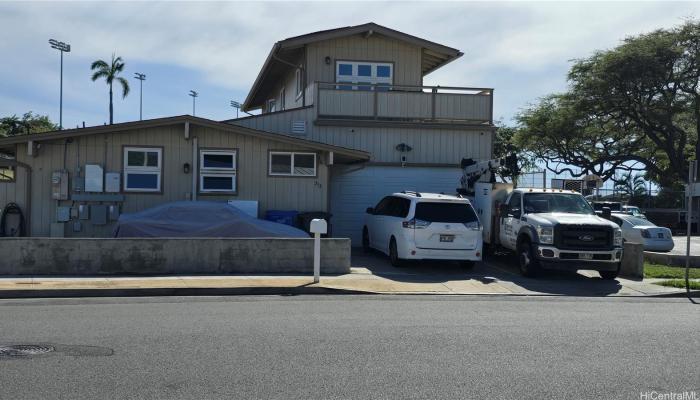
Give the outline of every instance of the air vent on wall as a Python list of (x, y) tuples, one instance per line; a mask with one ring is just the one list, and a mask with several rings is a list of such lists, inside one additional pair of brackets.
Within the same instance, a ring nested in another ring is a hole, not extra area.
[(305, 135), (306, 133), (306, 121), (304, 120), (300, 120), (296, 121), (292, 121), (291, 132), (295, 135)]

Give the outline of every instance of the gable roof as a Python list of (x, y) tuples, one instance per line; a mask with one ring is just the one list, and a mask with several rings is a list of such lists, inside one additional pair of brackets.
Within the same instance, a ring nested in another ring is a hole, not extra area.
[(378, 34), (406, 42), (421, 48), (422, 52), (422, 72), (423, 76), (462, 56), (462, 51), (395, 30), (371, 22), (365, 24), (324, 30), (288, 38), (274, 44), (263, 65), (243, 105), (242, 110), (247, 111), (259, 108), (264, 100), (256, 99), (256, 95), (264, 86), (266, 80), (275, 70), (292, 68), (290, 64), (275, 58), (281, 53), (287, 53), (294, 54), (306, 45), (311, 43), (359, 34)]
[(121, 123), (110, 125), (101, 125), (83, 128), (69, 129), (31, 134), (18, 135), (0, 138), (0, 148), (10, 148), (19, 143), (25, 143), (29, 141), (40, 142), (75, 137), (111, 133), (130, 130), (184, 124), (188, 122), (193, 125), (217, 129), (236, 134), (246, 135), (305, 147), (316, 150), (333, 152), (338, 155), (357, 160), (369, 160), (370, 154), (366, 152), (304, 139), (244, 127), (189, 115), (176, 116)]

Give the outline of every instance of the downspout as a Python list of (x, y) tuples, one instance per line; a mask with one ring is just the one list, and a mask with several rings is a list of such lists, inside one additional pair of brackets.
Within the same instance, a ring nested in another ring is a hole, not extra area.
[(192, 138), (192, 169), (191, 167), (192, 173), (192, 195), (191, 197), (192, 201), (197, 201), (197, 194), (198, 160), (198, 139), (196, 136)]

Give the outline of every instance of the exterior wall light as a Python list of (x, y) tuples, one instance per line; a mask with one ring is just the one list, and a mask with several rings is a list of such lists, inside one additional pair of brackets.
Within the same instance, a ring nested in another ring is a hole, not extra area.
[(325, 59), (325, 63), (326, 65), (330, 65), (331, 63), (331, 58), (330, 56), (326, 56)]
[(183, 166), (183, 171), (185, 174), (189, 174), (190, 172), (190, 165), (189, 163), (185, 163)]

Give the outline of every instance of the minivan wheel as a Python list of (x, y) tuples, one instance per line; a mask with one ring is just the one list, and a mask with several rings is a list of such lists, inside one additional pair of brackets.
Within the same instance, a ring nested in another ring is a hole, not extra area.
[(363, 251), (368, 254), (371, 250), (370, 246), (368, 229), (366, 227), (363, 229), (362, 238), (362, 245)]
[(537, 260), (534, 255), (532, 247), (528, 240), (521, 241), (517, 247), (518, 260), (519, 264), (519, 268), (522, 275), (528, 277), (532, 277), (536, 276), (539, 271), (539, 265)]
[(390, 261), (393, 267), (399, 267), (403, 266), (403, 260), (399, 258), (398, 253), (397, 246), (395, 238), (392, 237), (390, 241), (389, 251)]

